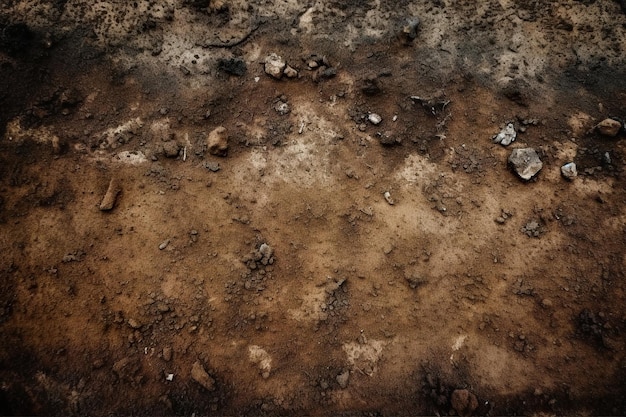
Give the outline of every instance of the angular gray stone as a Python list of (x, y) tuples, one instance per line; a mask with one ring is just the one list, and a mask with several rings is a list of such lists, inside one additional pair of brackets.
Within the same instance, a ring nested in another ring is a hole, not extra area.
[(566, 164), (561, 167), (561, 172), (564, 178), (565, 178), (569, 180), (573, 180), (577, 175), (577, 168), (575, 163), (571, 162)]
[(542, 169), (543, 165), (536, 151), (532, 148), (514, 149), (508, 159), (509, 164), (511, 165), (518, 176), (525, 180), (529, 180), (537, 174)]
[(513, 124), (509, 122), (499, 133), (493, 137), (493, 142), (498, 143), (504, 146), (510, 145), (516, 138), (516, 132)]

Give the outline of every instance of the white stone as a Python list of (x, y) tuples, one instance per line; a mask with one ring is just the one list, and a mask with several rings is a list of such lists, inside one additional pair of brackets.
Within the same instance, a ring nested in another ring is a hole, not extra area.
[(509, 123), (498, 134), (493, 137), (493, 142), (498, 143), (504, 146), (510, 145), (516, 138), (516, 132), (513, 124)]
[(575, 163), (571, 162), (566, 164), (561, 167), (561, 172), (564, 178), (565, 178), (569, 180), (573, 180), (576, 176), (577, 178), (577, 168)]
[(382, 121), (382, 117), (379, 115), (375, 113), (371, 113), (368, 115), (368, 119), (373, 125), (377, 125), (381, 123)]
[(266, 57), (264, 61), (265, 65), (264, 67), (265, 73), (271, 76), (276, 79), (281, 79), (283, 75), (283, 71), (284, 71), (286, 67), (286, 63), (283, 58), (276, 54), (272, 53)]

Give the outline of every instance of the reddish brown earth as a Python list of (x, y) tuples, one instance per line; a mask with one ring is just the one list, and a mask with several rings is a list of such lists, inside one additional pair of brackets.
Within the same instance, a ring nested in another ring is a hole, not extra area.
[[(466, 389), (477, 398), (474, 415), (544, 414), (626, 415), (626, 173), (626, 133), (604, 137), (593, 126), (607, 117), (626, 120), (626, 17), (618, 1), (500, 1), (298, 2), (287, 0), (211, 3), (188, 1), (6, 1), (0, 13), (0, 414), (5, 415), (436, 415), (468, 414)], [(506, 164), (512, 148), (536, 148), (544, 168), (529, 182), (520, 181)], [(275, 80), (264, 73), (263, 59), (276, 52), (300, 73), (298, 78)], [(229, 145), (227, 156), (210, 155), (205, 139), (217, 126), (224, 126)], [(517, 140), (506, 148), (490, 140), (510, 121), (518, 131)], [(408, 17), (422, 19), (415, 41), (397, 37)], [(121, 190), (111, 211), (98, 209), (113, 178)], [(337, 75), (329, 78), (307, 64), (312, 55), (324, 56)], [(432, 112), (409, 97), (439, 98), (447, 104)], [(561, 165), (575, 161), (579, 175), (570, 182), (560, 175)], [(235, 57), (246, 63), (242, 76), (226, 73)], [(379, 126), (366, 121), (371, 112), (383, 117)], [(275, 111), (280, 102), (288, 103), (289, 113)]]

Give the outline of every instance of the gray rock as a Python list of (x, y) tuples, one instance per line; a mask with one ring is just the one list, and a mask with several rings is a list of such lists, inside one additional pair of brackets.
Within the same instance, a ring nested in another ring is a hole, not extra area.
[(192, 379), (202, 386), (208, 391), (215, 391), (215, 380), (207, 373), (202, 364), (198, 360), (192, 365), (191, 375)]
[(222, 156), (226, 156), (228, 151), (228, 138), (226, 132), (226, 128), (219, 126), (209, 133), (208, 137), (206, 142), (208, 151), (211, 155)]
[(573, 180), (576, 176), (577, 178), (577, 168), (575, 163), (571, 162), (566, 164), (561, 167), (561, 172), (564, 178), (565, 178), (569, 180)]
[(170, 240), (168, 239), (164, 241), (159, 245), (159, 250), (164, 250), (169, 244)]
[(275, 111), (281, 115), (286, 115), (290, 113), (291, 109), (288, 103), (281, 100), (276, 103), (274, 107)]
[(508, 123), (498, 134), (493, 137), (493, 142), (498, 143), (504, 146), (510, 145), (516, 138), (517, 133), (516, 132), (513, 123)]
[(132, 381), (135, 375), (139, 372), (140, 368), (140, 364), (136, 357), (125, 357), (115, 362), (112, 369), (119, 379), (122, 380)]
[(536, 151), (532, 148), (514, 149), (508, 159), (509, 164), (511, 165), (519, 177), (525, 180), (529, 180), (537, 174), (542, 169), (543, 165)]
[(601, 134), (605, 136), (612, 137), (616, 137), (622, 127), (620, 122), (611, 118), (607, 118), (602, 121), (596, 125), (596, 130)]
[(345, 371), (337, 376), (336, 379), (339, 385), (342, 389), (346, 389), (348, 386), (349, 381), (350, 373), (349, 371)]
[(420, 23), (420, 19), (416, 17), (411, 17), (407, 19), (400, 33), (400, 38), (404, 43), (409, 44), (417, 37)]
[(273, 253), (273, 248), (267, 244), (265, 243), (264, 243), (260, 245), (259, 250), (259, 251), (263, 258), (267, 258), (268, 259), (272, 257)]
[(220, 170), (220, 166), (219, 163), (210, 161), (205, 161), (203, 166), (212, 172), (217, 172)]
[(276, 79), (281, 79), (283, 75), (284, 71), (286, 67), (286, 63), (283, 58), (276, 54), (272, 53), (266, 57), (264, 63), (264, 67), (265, 73), (271, 76)]

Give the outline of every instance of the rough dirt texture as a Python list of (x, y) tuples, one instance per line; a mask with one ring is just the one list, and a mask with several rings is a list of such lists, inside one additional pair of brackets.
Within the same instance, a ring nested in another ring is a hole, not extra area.
[[(626, 136), (623, 129), (614, 137), (603, 137), (594, 126), (605, 118), (626, 119), (626, 4), (610, 0), (356, 1), (321, 1), (60, 0), (4, 0), (0, 12), (0, 403), (0, 414), (274, 415), (561, 414), (626, 415), (626, 172)], [(512, 149), (534, 148), (544, 167), (529, 181), (519, 180), (506, 163)], [(264, 73), (265, 57), (274, 53), (291, 69), (279, 80)], [(507, 148), (491, 140), (511, 122), (518, 136)], [(561, 165), (576, 162), (578, 176), (569, 181), (561, 177)], [(218, 152), (210, 152), (210, 133), (221, 126)]]

